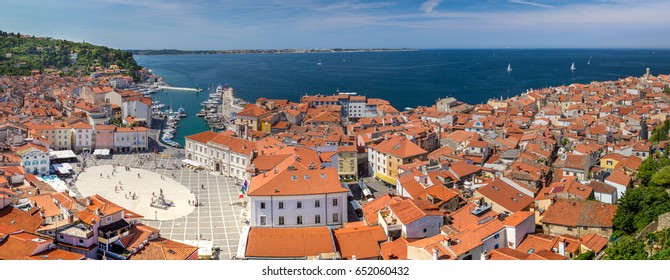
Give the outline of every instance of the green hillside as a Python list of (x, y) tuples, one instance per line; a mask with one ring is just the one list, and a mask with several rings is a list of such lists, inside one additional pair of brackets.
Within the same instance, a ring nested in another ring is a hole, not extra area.
[[(4, 32), (0, 30), (0, 75), (29, 75), (32, 70), (43, 70), (47, 68), (62, 69), (65, 74), (73, 75), (79, 72), (84, 75), (90, 73), (89, 69), (93, 66), (107, 67), (115, 63), (122, 69), (127, 69), (134, 78), (136, 71), (140, 69), (131, 53), (105, 47), (92, 45), (88, 43), (80, 43), (57, 39), (25, 36), (25, 35)], [(72, 53), (77, 53), (77, 59), (73, 59)]]

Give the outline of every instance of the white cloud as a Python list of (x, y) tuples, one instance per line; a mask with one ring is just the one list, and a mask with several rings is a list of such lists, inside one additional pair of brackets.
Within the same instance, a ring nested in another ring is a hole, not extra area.
[(431, 13), (434, 9), (434, 8), (438, 6), (441, 0), (428, 0), (421, 4), (421, 5), (419, 9), (420, 10), (426, 13)]
[(535, 2), (519, 0), (508, 0), (508, 2), (516, 4), (528, 5), (531, 6), (545, 8), (556, 8), (556, 6), (549, 5), (547, 4), (543, 4)]

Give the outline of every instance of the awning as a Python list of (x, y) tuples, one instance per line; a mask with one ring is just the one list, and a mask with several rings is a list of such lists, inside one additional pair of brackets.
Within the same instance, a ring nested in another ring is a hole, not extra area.
[(53, 169), (59, 173), (62, 174), (69, 174), (74, 171), (72, 166), (71, 165), (67, 163), (62, 163), (64, 164), (52, 164)]
[(391, 177), (385, 174), (379, 172), (375, 172), (375, 177), (376, 177), (387, 183), (392, 185), (396, 185), (396, 178)]
[(108, 149), (96, 149), (93, 154), (95, 156), (109, 156), (110, 154), (110, 150)]
[(181, 161), (185, 164), (186, 164), (196, 167), (200, 167), (204, 166), (200, 163), (192, 160), (186, 159), (185, 159)]
[(61, 151), (51, 151), (49, 154), (51, 159), (54, 160), (61, 159), (76, 158), (76, 154), (71, 150), (63, 150)]

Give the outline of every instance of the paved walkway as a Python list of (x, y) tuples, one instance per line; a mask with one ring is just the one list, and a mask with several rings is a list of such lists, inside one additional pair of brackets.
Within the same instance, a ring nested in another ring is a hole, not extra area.
[[(181, 158), (168, 155), (156, 157), (156, 161), (150, 159), (143, 162), (139, 160), (136, 155), (126, 154), (122, 155), (114, 155), (112, 159), (99, 159), (94, 163), (90, 163), (85, 172), (81, 174), (75, 185), (80, 186), (84, 174), (98, 166), (118, 164), (117, 170), (119, 174), (124, 172), (123, 166), (131, 166), (135, 170), (140, 169), (157, 174), (159, 183), (174, 181), (193, 194), (181, 199), (187, 202), (194, 197), (204, 205), (196, 208), (187, 215), (170, 220), (156, 221), (150, 221), (146, 219), (154, 219), (149, 215), (145, 217), (144, 223), (159, 229), (163, 237), (179, 241), (188, 240), (211, 240), (214, 247), (220, 247), (220, 260), (230, 259), (236, 253), (241, 229), (245, 225), (241, 216), (243, 208), (239, 200), (239, 189), (234, 178), (216, 175), (206, 171), (195, 172), (187, 168), (181, 168)], [(166, 198), (175, 201), (179, 198), (166, 194)], [(110, 191), (114, 192), (113, 184), (120, 180), (110, 180), (112, 184)], [(147, 153), (142, 156), (154, 158), (152, 153)], [(100, 180), (99, 173), (90, 172)], [(145, 182), (146, 186), (156, 186), (152, 183)], [(165, 177), (166, 181), (160, 181), (160, 175)], [(130, 173), (137, 177), (138, 172)], [(107, 180), (104, 173), (102, 181)], [(140, 185), (144, 184), (140, 181)]]
[[(131, 167), (129, 171), (123, 166), (114, 167), (110, 165), (89, 167), (79, 175), (76, 185), (80, 193), (84, 196), (98, 194), (115, 203), (148, 219), (161, 221), (172, 220), (186, 216), (195, 210), (194, 203), (188, 201), (195, 201), (195, 196), (188, 188), (174, 180), (154, 172)], [(151, 202), (157, 198), (162, 191), (166, 200), (171, 200), (173, 206), (166, 209), (155, 208), (150, 206)]]

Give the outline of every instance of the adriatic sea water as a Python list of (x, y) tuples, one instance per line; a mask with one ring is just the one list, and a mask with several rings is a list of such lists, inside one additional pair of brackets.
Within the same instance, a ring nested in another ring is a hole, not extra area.
[[(176, 140), (183, 144), (183, 136), (207, 130), (204, 120), (193, 115), (200, 109), (200, 103), (208, 98), (208, 88), (227, 83), (234, 88), (236, 96), (253, 103), (259, 97), (297, 101), (303, 94), (332, 94), (336, 92), (355, 92), (359, 94), (389, 100), (393, 106), (402, 111), (405, 107), (431, 106), (437, 99), (448, 95), (473, 105), (490, 99), (518, 95), (528, 89), (617, 79), (629, 76), (642, 76), (648, 67), (653, 74), (670, 74), (670, 50), (634, 49), (488, 49), (483, 50), (420, 50), (416, 51), (280, 54), (174, 55), (134, 56), (139, 64), (152, 70), (172, 86), (187, 87), (199, 86), (204, 89), (203, 93), (167, 91), (154, 95), (154, 99), (176, 108), (183, 107), (189, 116), (180, 123)], [(570, 70), (572, 63), (577, 67), (574, 71)], [(512, 71), (507, 71), (507, 64), (511, 65)]]

